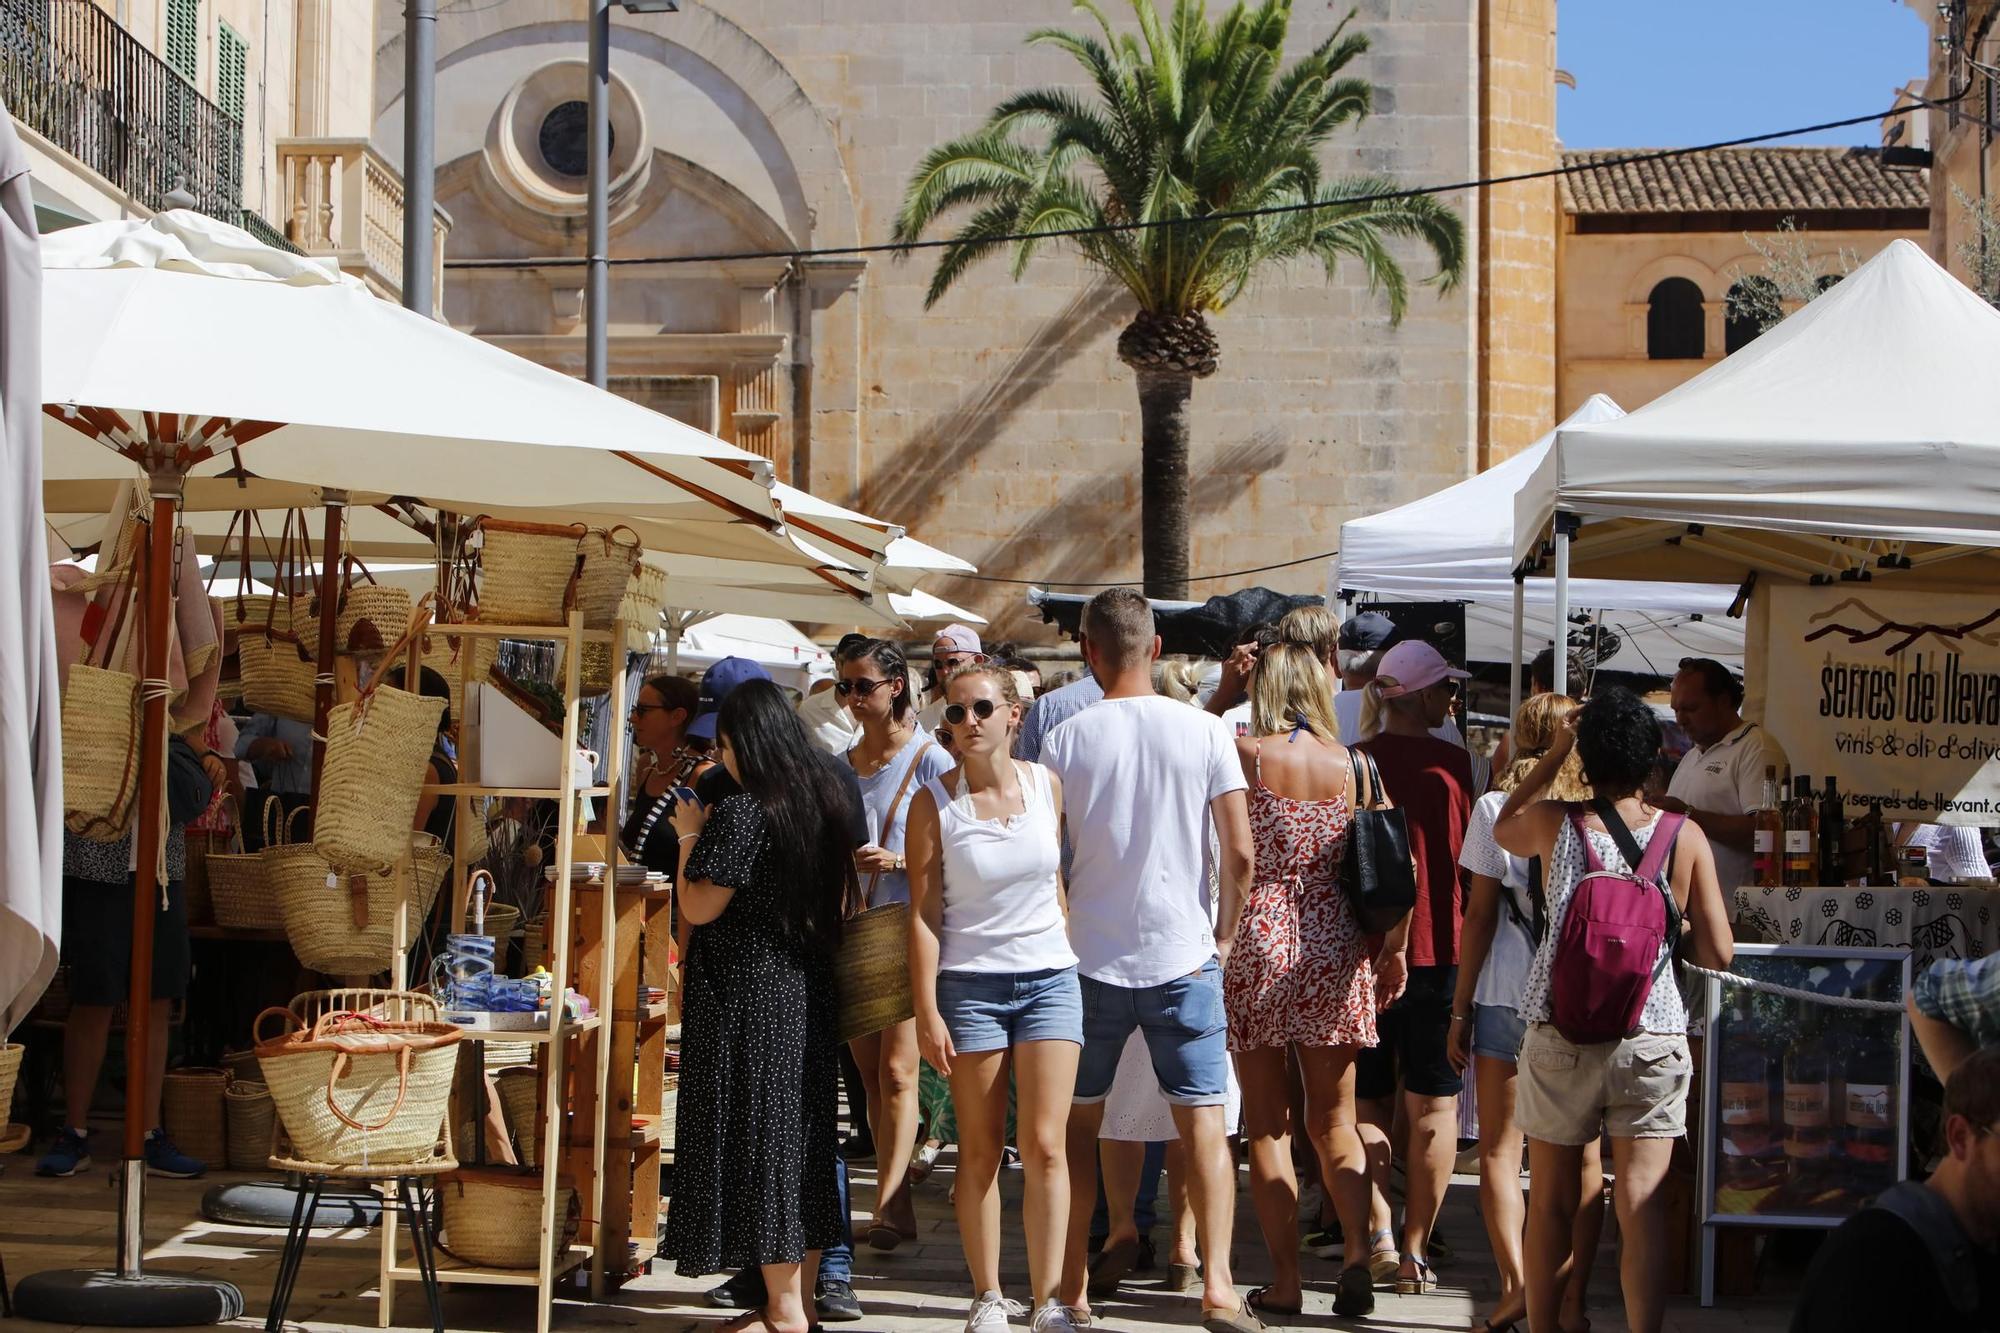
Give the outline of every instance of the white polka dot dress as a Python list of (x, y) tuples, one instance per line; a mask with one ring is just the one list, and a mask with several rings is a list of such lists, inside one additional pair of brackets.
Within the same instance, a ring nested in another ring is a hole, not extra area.
[(686, 866), (687, 876), (737, 891), (719, 918), (693, 930), (685, 973), (681, 1080), (677, 1108), (673, 1192), (662, 1251), (686, 1277), (803, 1258), (804, 1250), (828, 1248), (843, 1235), (836, 1188), (837, 1067), (831, 958), (798, 949), (787, 940), (767, 850), (769, 826), (755, 797), (738, 793), (717, 804)]

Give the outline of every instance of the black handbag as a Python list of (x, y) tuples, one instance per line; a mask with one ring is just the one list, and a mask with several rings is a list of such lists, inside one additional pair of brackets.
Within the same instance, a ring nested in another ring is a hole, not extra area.
[(1398, 808), (1378, 808), (1384, 788), (1375, 761), (1358, 749), (1350, 748), (1355, 795), (1341, 873), (1342, 884), (1363, 932), (1382, 935), (1397, 925), (1415, 906), (1417, 888), (1405, 811)]

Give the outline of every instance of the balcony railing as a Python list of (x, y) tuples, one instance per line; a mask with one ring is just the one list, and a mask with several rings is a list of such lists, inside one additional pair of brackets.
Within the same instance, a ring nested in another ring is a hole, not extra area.
[(211, 102), (89, 0), (0, 0), (0, 97), (19, 120), (149, 210), (163, 209), (166, 195), (180, 184), (195, 197), (199, 211), (233, 222), (240, 221), (242, 136), (240, 123)]
[[(360, 276), (385, 297), (400, 299), (403, 267), (404, 186), (401, 177), (364, 140), (347, 138), (280, 139), (276, 145), (284, 199), (288, 205), (284, 228), (291, 241), (307, 255), (335, 255), (343, 270)], [(450, 228), (450, 219), (440, 209), (433, 216), (433, 291), (438, 299), (435, 313), (441, 317), (444, 243)]]

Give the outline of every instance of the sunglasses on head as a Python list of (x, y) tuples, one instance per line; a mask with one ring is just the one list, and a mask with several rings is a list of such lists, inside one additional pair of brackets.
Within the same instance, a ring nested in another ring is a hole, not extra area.
[(943, 716), (945, 721), (953, 726), (960, 726), (966, 721), (968, 714), (982, 721), (990, 718), (996, 710), (996, 704), (990, 699), (978, 699), (970, 707), (960, 704), (951, 704), (946, 707)]
[(843, 679), (837, 682), (834, 687), (837, 696), (844, 698), (856, 694), (864, 698), (871, 696), (877, 689), (890, 683), (887, 679), (867, 679)]

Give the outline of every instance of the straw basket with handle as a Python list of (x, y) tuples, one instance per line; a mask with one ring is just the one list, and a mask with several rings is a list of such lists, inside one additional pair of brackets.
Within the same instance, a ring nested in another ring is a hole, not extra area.
[(637, 534), (623, 524), (608, 530), (590, 529), (578, 538), (579, 569), (572, 604), (581, 612), (586, 629), (608, 630), (616, 620), (628, 586), (643, 553), (643, 547)]
[[(381, 585), (359, 560), (350, 553), (343, 558), (341, 571), (336, 584), (338, 598), (335, 636), (336, 652), (360, 657), (373, 658), (381, 653), (389, 637), (408, 623), (412, 613), (412, 597), (406, 588)], [(366, 581), (354, 582), (356, 572)]]
[(21, 1043), (0, 1043), (0, 1128), (4, 1128), (9, 1116), (14, 1091), (25, 1050)]
[[(492, 1267), (530, 1269), (539, 1265), (542, 1182), (539, 1174), (495, 1169), (461, 1170), (438, 1178), (442, 1227), (441, 1248), (469, 1264)], [(556, 1209), (558, 1241), (554, 1251), (559, 1260), (578, 1235), (581, 1219), (580, 1198), (566, 1177), (557, 1183)]]
[[(61, 703), (62, 775), (66, 829), (91, 841), (117, 842), (128, 830), (139, 787), (140, 683), (134, 675), (96, 665), (102, 656), (107, 660), (112, 632), (105, 622), (107, 603), (95, 597), (85, 615), (84, 636), (88, 643), (83, 658), (70, 667)], [(116, 614), (129, 597), (136, 556), (116, 574), (105, 597)]]
[[(283, 928), (282, 916), (267, 879), (267, 864), (263, 853), (243, 853), (239, 820), (234, 839), (234, 850), (227, 853), (210, 852), (205, 862), (212, 908), (216, 923), (226, 928), (244, 930), (275, 930)], [(266, 852), (284, 846), (287, 832), (282, 803), (275, 795), (265, 799), (262, 813)], [(307, 809), (302, 807), (292, 813), (294, 819)]]
[(316, 627), (298, 612), (306, 603), (300, 595), (300, 568), (309, 555), (305, 543), (303, 514), (288, 514), (274, 577), (278, 593), (267, 605), (264, 622), (238, 632), (237, 656), (245, 706), (255, 711), (310, 724), (315, 721), (316, 681), (313, 659), (317, 644)]
[(226, 1163), (233, 1170), (257, 1170), (265, 1165), (273, 1150), (276, 1123), (274, 1105), (268, 1089), (261, 1081), (232, 1080), (224, 1090), (223, 1105), (227, 1129)]
[[(381, 874), (405, 854), (446, 700), (384, 685), (379, 674), (355, 701), (334, 707), (328, 715), (326, 748), (314, 832), (314, 848), (337, 870), (359, 874)], [(420, 601), (405, 633), (386, 656), (393, 661), (429, 621), (429, 595)]]
[[(253, 1029), (258, 1057), (279, 1120), (298, 1159), (335, 1165), (381, 1166), (432, 1161), (440, 1156), (461, 1028), (440, 1022), (386, 1020), (350, 1011), (327, 1012), (307, 1029), (286, 1009), (272, 1008), (261, 1013)], [(265, 1023), (274, 1015), (290, 1029), (278, 1037), (264, 1036)]]
[(471, 524), (479, 539), (479, 618), (500, 625), (551, 626), (562, 624), (574, 590), (581, 553), (578, 545), (588, 530), (584, 525), (559, 525), (500, 520), (482, 515)]
[[(238, 568), (237, 585), (234, 592), (217, 598), (222, 604), (224, 629), (238, 637), (271, 623), (279, 632), (290, 634), (292, 629), (292, 607), (288, 597), (250, 592), (250, 572), (252, 561), (250, 534), (253, 526), (262, 541), (267, 558), (276, 566), (277, 558), (264, 534), (256, 510), (239, 510), (232, 515), (219, 549), (221, 557), (227, 557), (232, 536), (238, 539), (237, 564)], [(215, 596), (213, 579), (223, 560), (219, 559), (210, 569), (209, 595)]]
[(166, 1134), (189, 1155), (204, 1163), (221, 1164), (227, 1156), (224, 1093), (230, 1081), (229, 1071), (219, 1068), (184, 1068), (167, 1071), (162, 1082), (162, 1120)]
[[(278, 902), (285, 932), (299, 961), (312, 970), (336, 976), (366, 976), (386, 971), (393, 963), (398, 868), (393, 867), (378, 873), (343, 875), (334, 870), (309, 843), (276, 848), (265, 863), (270, 890)], [(419, 933), (452, 862), (434, 834), (407, 834), (411, 860), (410, 916), (412, 933)]]
[[(843, 924), (841, 942), (834, 961), (838, 1005), (837, 1036), (842, 1043), (883, 1030), (914, 1016), (914, 1002), (908, 967), (909, 905), (904, 902), (886, 904), (859, 912)], [(880, 823), (884, 830), (893, 827), (916, 771), (932, 743), (928, 743), (912, 758)], [(880, 879), (879, 870), (871, 875), (862, 897), (864, 902), (872, 896)]]

